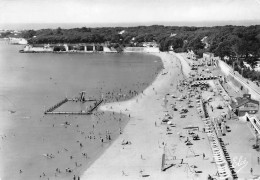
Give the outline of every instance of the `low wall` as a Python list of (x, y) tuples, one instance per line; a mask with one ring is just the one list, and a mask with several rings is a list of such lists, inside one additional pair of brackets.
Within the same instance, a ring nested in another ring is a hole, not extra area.
[(218, 65), (222, 71), (225, 75), (228, 75), (233, 72), (232, 68), (228, 66), (229, 65), (224, 62), (220, 60), (218, 61)]
[(126, 52), (148, 52), (155, 53), (160, 52), (158, 47), (125, 47), (123, 51)]
[[(217, 61), (219, 62), (218, 64), (222, 72), (231, 80), (233, 79), (235, 83), (235, 85), (240, 85), (239, 89), (242, 85), (244, 90), (245, 88), (246, 90), (246, 92), (250, 94), (251, 94), (252, 99), (256, 99), (256, 100), (260, 101), (260, 90), (258, 88), (254, 87), (248, 83), (250, 81), (245, 79), (240, 75), (236, 73), (238, 72), (234, 73), (234, 72), (232, 68), (227, 64), (221, 60)], [(252, 83), (251, 81), (250, 83)]]
[(117, 53), (117, 51), (111, 50), (111, 49), (107, 47), (103, 47), (103, 52), (110, 53)]
[(255, 131), (257, 131), (258, 134), (254, 134), (254, 135), (258, 135), (259, 137), (260, 133), (260, 121), (257, 117), (253, 115), (249, 115), (247, 112), (244, 117), (243, 117), (245, 121), (249, 121), (251, 123), (252, 127)]

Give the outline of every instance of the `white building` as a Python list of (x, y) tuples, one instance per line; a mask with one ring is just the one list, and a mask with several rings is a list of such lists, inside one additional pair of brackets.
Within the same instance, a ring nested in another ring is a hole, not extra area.
[[(252, 69), (251, 65), (244, 61), (243, 60), (243, 65), (251, 70), (252, 70)], [(259, 67), (260, 69), (260, 66)]]
[(219, 59), (219, 57), (214, 57), (214, 54), (209, 52), (205, 52), (204, 54), (203, 52), (203, 60), (205, 65), (211, 65), (209, 66), (213, 65), (217, 66), (217, 62)]
[(23, 38), (9, 38), (9, 42), (12, 44), (19, 44), (24, 45), (28, 44), (27, 40)]
[(53, 50), (53, 48), (48, 45), (28, 45), (24, 47), (24, 52), (52, 52)]
[(109, 53), (116, 53), (118, 52), (114, 49), (104, 46), (103, 49), (104, 52)]
[(142, 43), (143, 47), (158, 47), (158, 44), (157, 43), (153, 41), (154, 42), (144, 42)]
[(173, 37), (177, 35), (178, 34), (172, 33), (171, 32), (170, 37)]
[(118, 34), (120, 34), (121, 35), (125, 33), (125, 30), (120, 31)]
[(207, 47), (208, 49), (210, 45), (209, 44), (207, 38), (209, 37), (205, 36), (202, 40), (201, 38), (201, 42), (206, 45), (204, 46), (205, 50)]
[(159, 47), (125, 47), (124, 50), (124, 52), (145, 52), (152, 53), (156, 53), (160, 52)]
[(192, 51), (194, 50), (188, 50), (188, 54), (187, 54), (189, 59), (196, 60), (196, 54)]
[(256, 61), (257, 63), (254, 69), (256, 71), (260, 71), (260, 61)]

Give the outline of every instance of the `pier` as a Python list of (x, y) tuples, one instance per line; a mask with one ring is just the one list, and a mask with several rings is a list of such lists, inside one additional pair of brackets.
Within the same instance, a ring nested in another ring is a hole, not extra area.
[(54, 112), (53, 111), (67, 102), (68, 102), (68, 100), (66, 97), (65, 99), (61, 101), (55, 105), (45, 111), (45, 114), (50, 112)]
[(103, 100), (102, 98), (99, 102), (95, 103), (95, 106), (91, 109), (88, 111), (90, 112), (94, 111), (103, 101)]
[(87, 112), (75, 112), (63, 111), (59, 111), (57, 112), (45, 112), (44, 114), (59, 115), (89, 115), (93, 113), (89, 111)]

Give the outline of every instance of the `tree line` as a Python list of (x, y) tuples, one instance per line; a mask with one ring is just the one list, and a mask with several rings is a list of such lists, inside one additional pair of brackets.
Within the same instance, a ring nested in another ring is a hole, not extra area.
[[(22, 37), (29, 39), (29, 42), (33, 44), (54, 43), (104, 43), (106, 42), (119, 44), (125, 46), (135, 46), (142, 42), (149, 42), (154, 41), (158, 43), (161, 51), (168, 51), (170, 45), (172, 46), (176, 52), (184, 52), (188, 49), (192, 50), (201, 57), (203, 52), (208, 51), (214, 53), (222, 58), (226, 56), (231, 57), (245, 58), (249, 61), (253, 61), (255, 56), (259, 56), (260, 42), (260, 26), (258, 25), (246, 27), (244, 26), (226, 26), (204, 27), (185, 27), (154, 25), (152, 26), (122, 27), (113, 27), (91, 28), (84, 27), (80, 28), (66, 29), (59, 28), (55, 29), (27, 30), (22, 32)], [(200, 41), (206, 36), (206, 42), (210, 45), (205, 48), (205, 42)], [(125, 33), (118, 33), (122, 31)]]

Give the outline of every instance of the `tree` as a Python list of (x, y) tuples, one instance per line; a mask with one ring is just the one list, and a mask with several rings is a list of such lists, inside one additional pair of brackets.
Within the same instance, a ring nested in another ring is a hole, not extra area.
[(248, 57), (244, 60), (253, 68), (257, 65), (257, 60), (259, 60), (255, 57)]
[(229, 37), (229, 41), (231, 46), (230, 49), (232, 54), (233, 53), (235, 56), (238, 64), (239, 59), (240, 51), (239, 52), (242, 43), (241, 42), (241, 38), (240, 40), (237, 36), (233, 36), (233, 35)]
[(29, 39), (35, 36), (36, 35), (36, 31), (34, 30), (29, 30), (22, 33), (22, 35), (23, 38)]
[(230, 44), (228, 41), (226, 41), (219, 43), (219, 44), (215, 50), (215, 54), (220, 57), (221, 57), (222, 60), (225, 56), (226, 56), (230, 57), (231, 53)]
[(62, 34), (62, 30), (59, 26), (56, 31), (57, 34)]

